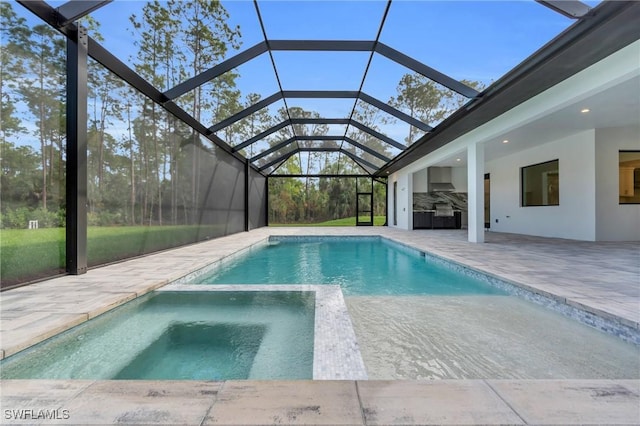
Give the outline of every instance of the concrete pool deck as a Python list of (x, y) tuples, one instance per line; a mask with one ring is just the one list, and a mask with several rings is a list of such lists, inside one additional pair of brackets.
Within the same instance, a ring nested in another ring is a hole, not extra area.
[[(385, 227), (323, 228), (262, 228), (90, 270), (86, 275), (61, 277), (0, 293), (0, 357), (4, 358), (238, 251), (259, 243), (270, 235), (378, 235), (471, 267), (605, 318), (612, 319), (636, 330), (640, 329), (640, 243), (583, 242), (508, 234), (486, 233), (487, 244), (468, 244), (465, 231), (405, 231)], [(374, 381), (317, 382), (227, 382), (223, 384), (192, 382), (179, 384), (156, 382), (146, 387), (141, 383), (18, 380), (1, 383), (3, 422), (7, 421), (5, 409), (56, 408), (45, 403), (50, 396), (55, 399), (56, 389), (68, 389), (64, 401), (80, 403), (74, 410), (80, 424), (94, 412), (105, 414), (101, 421), (193, 423), (182, 417), (172, 417), (173, 407), (182, 414), (186, 410), (179, 401), (199, 392), (198, 387), (228, 389), (252, 388), (248, 394), (221, 399), (222, 391), (216, 398), (205, 392), (202, 398), (215, 414), (222, 407), (234, 407), (233, 401), (237, 402), (235, 417), (213, 417), (206, 422), (245, 424), (251, 419), (242, 416), (262, 407), (255, 399), (276, 404), (272, 387), (287, 387), (290, 403), (270, 407), (280, 416), (303, 404), (327, 408), (315, 417), (299, 407), (297, 417), (262, 417), (257, 413), (251, 422), (266, 423), (282, 422), (362, 424), (415, 423), (640, 423), (640, 380), (590, 381), (513, 381), (471, 380), (432, 382), (380, 382)], [(505, 417), (483, 417), (488, 405), (467, 403), (470, 397), (455, 386), (480, 387), (507, 408)], [(335, 418), (350, 396), (323, 404), (309, 402), (340, 395), (341, 387), (351, 389), (359, 399), (355, 422), (351, 412)], [(168, 399), (152, 398), (135, 409), (135, 401), (144, 399), (150, 388), (162, 388)], [(115, 416), (116, 407), (124, 397), (131, 409), (122, 408), (124, 417)], [(386, 404), (382, 410), (366, 404), (373, 400)], [(148, 416), (159, 412), (167, 414), (155, 420)], [(444, 413), (442, 417), (429, 417), (428, 413)], [(210, 417), (206, 412), (197, 424)]]

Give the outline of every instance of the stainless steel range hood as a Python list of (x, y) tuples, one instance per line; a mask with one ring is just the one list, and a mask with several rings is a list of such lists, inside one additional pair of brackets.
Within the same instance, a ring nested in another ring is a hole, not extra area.
[(455, 187), (450, 183), (433, 183), (429, 182), (429, 192), (451, 192), (455, 191)]
[(455, 191), (455, 187), (451, 184), (451, 178), (452, 172), (451, 167), (429, 167), (428, 172), (428, 188), (429, 192), (451, 192)]

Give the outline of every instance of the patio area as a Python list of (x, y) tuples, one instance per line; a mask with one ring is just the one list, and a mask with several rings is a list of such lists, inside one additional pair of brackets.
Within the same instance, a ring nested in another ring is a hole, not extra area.
[[(262, 423), (334, 424), (499, 423), (597, 423), (636, 424), (640, 422), (640, 380), (523, 380), (345, 381), (257, 382), (249, 381), (205, 382), (87, 381), (7, 380), (2, 383), (2, 405), (5, 410), (53, 409), (68, 410), (68, 422), (86, 424), (112, 422), (142, 423), (235, 424)], [(405, 231), (383, 227), (335, 228), (292, 227), (270, 227), (233, 235), (90, 270), (86, 275), (60, 277), (0, 294), (2, 354), (4, 358), (225, 257), (259, 243), (271, 235), (380, 235), (398, 242), (470, 267), (600, 318), (610, 320), (636, 331), (640, 328), (640, 244), (636, 242), (622, 243), (585, 242), (542, 238), (509, 234), (487, 233), (487, 244), (467, 243), (465, 231)], [(51, 420), (60, 425), (64, 420)], [(6, 420), (19, 421), (16, 416)]]

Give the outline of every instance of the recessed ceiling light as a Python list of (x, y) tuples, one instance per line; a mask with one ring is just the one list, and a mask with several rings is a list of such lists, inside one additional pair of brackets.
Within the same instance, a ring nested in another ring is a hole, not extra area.
[(590, 112), (590, 109), (588, 108), (583, 108), (581, 111), (581, 113), (586, 113)]
[(509, 140), (506, 139), (501, 142), (504, 144), (510, 143), (509, 142)]
[(458, 162), (462, 160), (459, 158), (457, 158), (456, 161), (458, 161)]

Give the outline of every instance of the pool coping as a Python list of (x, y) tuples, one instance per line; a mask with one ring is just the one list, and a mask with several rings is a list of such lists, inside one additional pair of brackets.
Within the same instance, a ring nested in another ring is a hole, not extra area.
[(313, 374), (313, 380), (367, 380), (367, 374), (353, 327), (340, 287), (336, 285), (225, 285), (204, 285), (173, 283), (156, 290), (160, 292), (171, 291), (197, 292), (206, 291), (261, 292), (298, 291), (315, 293), (314, 343)]

